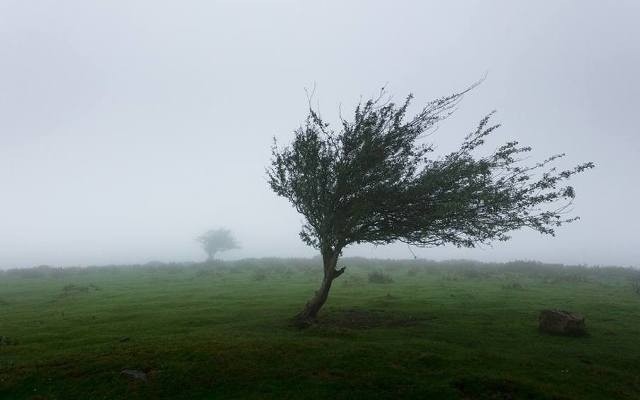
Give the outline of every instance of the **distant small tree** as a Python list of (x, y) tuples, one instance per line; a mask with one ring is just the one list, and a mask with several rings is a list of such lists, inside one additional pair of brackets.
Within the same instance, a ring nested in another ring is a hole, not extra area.
[(215, 259), (215, 255), (220, 252), (239, 248), (239, 245), (229, 229), (220, 228), (222, 229), (210, 230), (197, 238), (196, 240), (201, 243), (203, 249), (207, 254), (209, 261)]
[(475, 151), (499, 125), (489, 125), (490, 114), (481, 120), (477, 128), (466, 136), (458, 150), (440, 157), (431, 157), (434, 146), (422, 140), (438, 123), (452, 114), (454, 108), (467, 91), (431, 101), (412, 118), (406, 117), (411, 95), (399, 106), (385, 99), (384, 88), (379, 96), (357, 105), (352, 121), (341, 118), (340, 129), (335, 131), (310, 107), (306, 123), (295, 131), (292, 144), (280, 149), (274, 141), (271, 165), (267, 170), (269, 184), (275, 193), (289, 200), (306, 219), (300, 234), (303, 241), (319, 250), (323, 259), (324, 276), (320, 288), (297, 316), (298, 323), (306, 324), (313, 321), (326, 300), (332, 283), (346, 269), (337, 267), (338, 258), (346, 246), (356, 243), (386, 244), (398, 241), (417, 246), (438, 246), (446, 244), (469, 247), (495, 240), (509, 240), (508, 232), (524, 227), (531, 228), (543, 234), (554, 235), (554, 229), (565, 223), (575, 221), (578, 217), (564, 217), (575, 194), (572, 187), (562, 185), (572, 176), (594, 166), (590, 162), (562, 171), (545, 167), (565, 154), (555, 155), (532, 165), (522, 165), (522, 154), (530, 151), (531, 147), (521, 147), (515, 140), (505, 143), (486, 156), (478, 156)]
[(632, 286), (633, 290), (636, 294), (640, 295), (640, 274), (637, 275), (632, 281)]

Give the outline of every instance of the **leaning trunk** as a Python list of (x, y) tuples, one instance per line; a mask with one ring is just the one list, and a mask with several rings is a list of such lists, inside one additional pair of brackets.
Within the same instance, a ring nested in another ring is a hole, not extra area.
[(339, 270), (336, 269), (338, 254), (331, 252), (323, 252), (323, 261), (324, 273), (322, 282), (319, 290), (315, 292), (314, 296), (306, 303), (305, 307), (300, 313), (295, 316), (295, 322), (300, 326), (307, 326), (313, 323), (316, 319), (318, 313), (327, 300), (329, 291), (333, 281), (344, 272), (344, 267)]

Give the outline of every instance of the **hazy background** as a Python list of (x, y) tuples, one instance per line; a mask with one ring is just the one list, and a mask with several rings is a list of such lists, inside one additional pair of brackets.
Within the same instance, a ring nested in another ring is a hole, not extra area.
[[(509, 242), (482, 249), (413, 249), (419, 257), (491, 260), (532, 259), (549, 262), (640, 265), (638, 160), (640, 155), (640, 135), (637, 119), (640, 103), (640, 3), (636, 1), (475, 1), (453, 2), (401, 1), (48, 1), (0, 0), (0, 267), (180, 261), (205, 259), (193, 237), (208, 229), (223, 226), (233, 230), (244, 248), (225, 254), (224, 258), (315, 255), (297, 238), (302, 219), (285, 200), (271, 193), (264, 176), (273, 135), (285, 142), (307, 114), (304, 88), (317, 84), (316, 99), (324, 116), (334, 122), (339, 104), (347, 115), (361, 95), (370, 97), (385, 83), (398, 101), (413, 91), (416, 105), (465, 87), (489, 72), (485, 82), (465, 98), (456, 116), (443, 124), (433, 140), (441, 151), (452, 150), (489, 110), (499, 110), (494, 120), (503, 124), (489, 147), (511, 138), (533, 146), (532, 162), (557, 152), (567, 152), (565, 166), (593, 160), (598, 168), (574, 179), (577, 196), (574, 210), (583, 220), (560, 229), (555, 239), (524, 231)], [(345, 254), (372, 257), (412, 257), (404, 244), (383, 247), (363, 246), (349, 248)]]

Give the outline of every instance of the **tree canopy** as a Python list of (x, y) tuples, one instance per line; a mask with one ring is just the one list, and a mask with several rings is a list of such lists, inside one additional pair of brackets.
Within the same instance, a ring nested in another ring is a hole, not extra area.
[(210, 230), (195, 239), (201, 243), (203, 249), (207, 254), (209, 260), (213, 260), (216, 254), (220, 252), (239, 248), (240, 247), (237, 241), (233, 236), (229, 229), (221, 228), (220, 229)]
[(526, 226), (543, 234), (554, 235), (556, 228), (579, 217), (565, 215), (575, 195), (573, 187), (566, 184), (572, 176), (595, 166), (590, 161), (569, 169), (559, 170), (551, 164), (563, 157), (564, 153), (554, 155), (536, 163), (526, 165), (524, 155), (532, 150), (516, 141), (506, 142), (484, 156), (477, 154), (485, 139), (500, 126), (490, 123), (491, 113), (480, 120), (476, 129), (464, 137), (459, 149), (448, 154), (434, 156), (434, 146), (425, 140), (438, 124), (452, 114), (455, 107), (469, 89), (430, 102), (410, 118), (406, 112), (413, 98), (410, 94), (400, 105), (387, 100), (383, 89), (378, 97), (357, 104), (351, 121), (340, 117), (339, 129), (333, 129), (311, 106), (303, 127), (296, 129), (290, 145), (279, 147), (274, 139), (271, 165), (267, 170), (269, 184), (276, 194), (289, 200), (306, 219), (300, 234), (304, 242), (320, 250), (325, 260), (325, 273), (335, 278), (343, 271), (327, 264), (327, 258), (336, 260), (344, 248), (353, 243), (385, 244), (399, 241), (418, 246), (438, 246), (447, 244), (468, 247), (497, 240), (508, 240), (510, 232)]

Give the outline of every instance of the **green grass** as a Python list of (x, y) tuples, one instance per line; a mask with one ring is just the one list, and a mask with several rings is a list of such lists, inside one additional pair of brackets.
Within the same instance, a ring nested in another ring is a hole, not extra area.
[[(376, 399), (636, 399), (640, 398), (640, 296), (632, 289), (639, 272), (620, 268), (561, 267), (533, 263), (483, 264), (469, 262), (385, 261), (346, 259), (347, 272), (335, 283), (319, 324), (301, 331), (289, 325), (289, 320), (319, 285), (320, 269), (318, 260), (288, 260), (266, 259), (213, 264), (116, 267), (77, 269), (41, 268), (0, 272), (0, 342), (0, 399), (351, 399), (355, 398)], [(537, 331), (537, 314), (543, 308), (561, 308), (585, 314), (589, 336), (574, 338), (543, 335)], [(124, 368), (146, 370), (149, 382), (130, 380), (119, 373)], [(392, 278), (389, 283), (371, 283), (367, 278), (370, 271), (382, 272)]]

